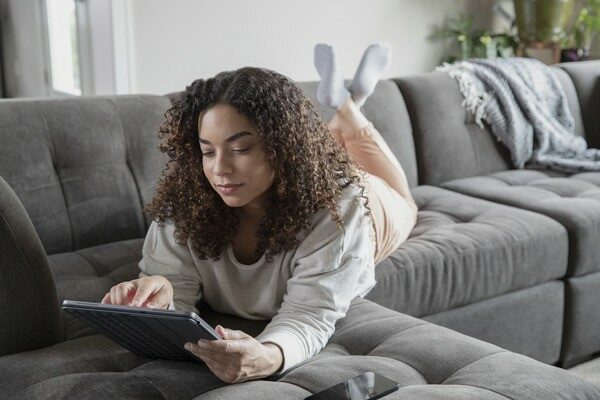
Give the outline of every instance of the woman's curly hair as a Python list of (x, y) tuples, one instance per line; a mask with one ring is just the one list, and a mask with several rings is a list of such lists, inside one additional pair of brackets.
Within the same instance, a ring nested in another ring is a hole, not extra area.
[(343, 189), (352, 183), (358, 186), (366, 208), (366, 214), (370, 213), (359, 169), (329, 132), (312, 102), (296, 84), (288, 78), (268, 69), (246, 67), (237, 70), (222, 72), (209, 79), (197, 79), (185, 89), (165, 114), (166, 119), (159, 128), (160, 151), (167, 153), (169, 159), (158, 183), (157, 194), (144, 209), (159, 225), (169, 218), (175, 226), (175, 240), (185, 246), (189, 241), (200, 259), (210, 258), (217, 260), (237, 233), (239, 219), (211, 186), (204, 174), (199, 143), (198, 121), (200, 114), (216, 104), (228, 104), (249, 119), (258, 130), (258, 137), (275, 174), (274, 182), (268, 190), (265, 202), (266, 216), (259, 222), (257, 257), (265, 253), (267, 261), (272, 262), (273, 255), (293, 249), (300, 243), (296, 234), (310, 230), (310, 218), (321, 208), (328, 208), (332, 218), (340, 227), (341, 219), (337, 205)]

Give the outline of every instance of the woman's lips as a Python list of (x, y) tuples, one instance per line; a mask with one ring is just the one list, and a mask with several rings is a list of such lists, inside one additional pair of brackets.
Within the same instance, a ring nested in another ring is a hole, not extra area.
[(217, 185), (218, 188), (221, 193), (226, 194), (231, 194), (238, 190), (243, 184), (239, 184), (235, 185), (227, 184), (229, 185)]

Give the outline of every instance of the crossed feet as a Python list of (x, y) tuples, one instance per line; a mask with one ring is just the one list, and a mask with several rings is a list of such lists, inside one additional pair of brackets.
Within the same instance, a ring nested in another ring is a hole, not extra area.
[(337, 63), (336, 53), (332, 46), (325, 44), (316, 44), (314, 51), (314, 60), (315, 66), (321, 79), (317, 92), (317, 99), (324, 106), (332, 108), (337, 111), (327, 126), (335, 138), (343, 144), (343, 133), (358, 131), (367, 126), (369, 122), (359, 109), (372, 93), (383, 72), (388, 68), (391, 62), (392, 52), (391, 46), (383, 41), (369, 45), (363, 55), (353, 78), (348, 87), (344, 86), (344, 81)]

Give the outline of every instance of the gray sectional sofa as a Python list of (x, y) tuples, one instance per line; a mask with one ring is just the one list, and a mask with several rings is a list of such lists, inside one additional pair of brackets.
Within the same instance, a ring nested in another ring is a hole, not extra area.
[[(527, 268), (536, 281), (536, 285), (549, 284), (545, 290), (538, 286), (539, 292), (556, 299), (537, 308), (536, 316), (516, 315), (513, 321), (520, 330), (543, 330), (549, 335), (558, 336), (562, 345), (555, 347), (539, 359), (548, 362), (559, 362), (566, 367), (579, 363), (600, 351), (600, 314), (594, 305), (600, 304), (600, 172), (592, 172), (569, 174), (546, 170), (512, 170), (509, 164), (507, 151), (496, 143), (487, 129), (481, 129), (460, 110), (459, 93), (454, 83), (439, 73), (396, 80), (409, 110), (416, 144), (420, 183), (435, 185), (460, 193), (544, 215), (559, 223), (567, 238), (550, 240), (550, 228), (542, 229), (546, 232), (536, 239), (546, 254), (555, 254), (554, 262), (535, 268), (523, 263), (519, 268)], [(600, 148), (600, 60), (558, 65), (554, 70), (563, 85), (575, 123), (577, 134), (583, 135), (591, 147)], [(559, 292), (551, 294), (553, 282), (563, 284), (563, 305), (559, 305)], [(557, 248), (568, 250), (564, 255), (556, 255)], [(526, 293), (515, 291), (514, 296)], [(562, 318), (562, 324), (554, 324)], [(535, 286), (531, 280), (530, 290)]]
[[(566, 174), (551, 171), (511, 170), (506, 152), (485, 129), (480, 129), (460, 106), (462, 100), (457, 83), (439, 72), (381, 82), (363, 109), (403, 165), (419, 208), (417, 224), (402, 247), (376, 266), (377, 286), (363, 299), (356, 298), (325, 349), (287, 373), (262, 380), (229, 385), (219, 381), (201, 364), (138, 358), (67, 315), (62, 315), (59, 306), (63, 299), (98, 301), (114, 283), (137, 277), (143, 239), (150, 222), (141, 209), (151, 198), (166, 159), (156, 148), (155, 132), (171, 102), (169, 96), (138, 95), (71, 99), (0, 100), (0, 380), (0, 398), (256, 398), (301, 398), (364, 371), (373, 370), (400, 382), (401, 389), (388, 398), (567, 399), (600, 399), (600, 388), (556, 366), (571, 366), (600, 352), (600, 248), (600, 173)], [(578, 126), (590, 144), (600, 146), (600, 61), (555, 66), (564, 86)], [(213, 312), (206, 303), (198, 304), (204, 319), (258, 334), (267, 322), (248, 321)], [(300, 83), (308, 95), (314, 97), (317, 81)], [(320, 110), (325, 119), (332, 115), (330, 110)]]

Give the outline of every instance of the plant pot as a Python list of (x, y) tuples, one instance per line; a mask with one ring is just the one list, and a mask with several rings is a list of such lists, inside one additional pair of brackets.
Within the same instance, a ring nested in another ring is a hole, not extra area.
[(534, 41), (545, 42), (557, 42), (561, 40), (564, 34), (564, 31), (569, 22), (575, 0), (514, 0), (515, 13), (519, 39), (524, 42), (530, 42)]
[(573, 48), (565, 49), (561, 50), (561, 57), (560, 62), (565, 62), (584, 61), (590, 59), (590, 48), (589, 47), (585, 48)]

